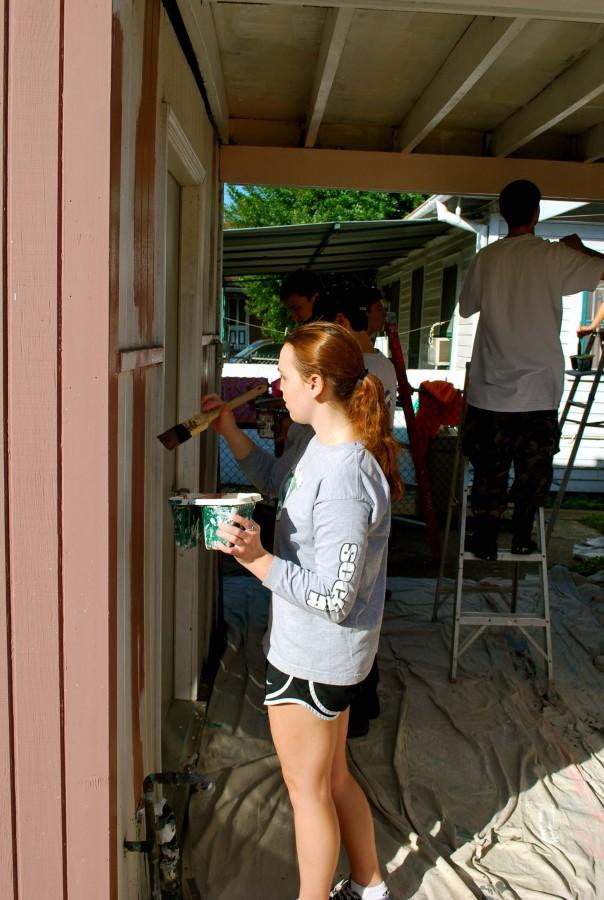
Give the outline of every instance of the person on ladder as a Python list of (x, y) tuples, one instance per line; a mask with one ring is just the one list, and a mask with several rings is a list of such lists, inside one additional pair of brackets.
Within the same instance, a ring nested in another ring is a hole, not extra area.
[(559, 448), (558, 408), (563, 390), (564, 359), (560, 339), (563, 296), (594, 289), (604, 276), (604, 256), (585, 247), (576, 234), (551, 243), (534, 235), (540, 212), (540, 189), (528, 180), (516, 180), (504, 187), (499, 198), (499, 209), (508, 226), (508, 236), (483, 248), (470, 264), (459, 299), (460, 315), (465, 318), (480, 312), (470, 365), (467, 410), (461, 447), (475, 470), (471, 499), (474, 524), (473, 533), (469, 535), (467, 549), (482, 559), (497, 559), (500, 518), (507, 505), (509, 471), (513, 462), (515, 478), (510, 494), (514, 502), (511, 552), (526, 555), (537, 549), (531, 537), (536, 511), (544, 504), (553, 478), (553, 458)]
[[(604, 320), (604, 303), (602, 303), (592, 321), (584, 324), (580, 324), (577, 328), (577, 336), (580, 337), (597, 332), (599, 329), (601, 324)], [(589, 252), (595, 255), (597, 251), (590, 250)]]

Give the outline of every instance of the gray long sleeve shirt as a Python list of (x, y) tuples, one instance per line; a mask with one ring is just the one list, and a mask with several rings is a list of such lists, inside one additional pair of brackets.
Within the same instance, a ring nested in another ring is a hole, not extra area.
[(387, 481), (377, 462), (360, 442), (325, 446), (301, 428), (297, 440), (293, 440), (289, 452), (279, 460), (257, 447), (239, 464), (253, 483), (266, 495), (279, 496), (275, 538), (274, 559), (264, 583), (272, 592), (271, 618), (265, 641), (266, 656), (275, 667), (290, 675), (329, 684), (356, 684), (368, 674), (377, 650), (385, 596), (387, 545), (390, 527), (390, 496)]

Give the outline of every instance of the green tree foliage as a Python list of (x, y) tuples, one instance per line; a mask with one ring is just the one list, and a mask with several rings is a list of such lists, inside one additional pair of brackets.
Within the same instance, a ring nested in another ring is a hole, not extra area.
[(280, 276), (270, 275), (260, 276), (241, 276), (233, 279), (246, 297), (246, 308), (249, 314), (256, 317), (261, 324), (263, 336), (275, 340), (282, 339), (287, 328), (291, 329), (292, 323), (285, 309), (279, 299)]
[(225, 205), (225, 227), (253, 227), (347, 221), (360, 221), (401, 218), (420, 204), (425, 195), (415, 194), (379, 192), (363, 192), (351, 190), (278, 188), (257, 186), (245, 187), (235, 185), (228, 188)]
[[(225, 228), (257, 227), (348, 221), (363, 221), (402, 218), (426, 199), (424, 195), (417, 194), (325, 189), (300, 189), (229, 185), (225, 193)], [(279, 286), (283, 276), (277, 274), (264, 276), (242, 276), (234, 279), (246, 296), (248, 312), (258, 318), (267, 337), (278, 338), (291, 324), (279, 300)], [(360, 281), (371, 281), (376, 273), (368, 272), (357, 276)], [(328, 290), (334, 280), (328, 275), (322, 276)], [(336, 279), (341, 284), (342, 275)]]

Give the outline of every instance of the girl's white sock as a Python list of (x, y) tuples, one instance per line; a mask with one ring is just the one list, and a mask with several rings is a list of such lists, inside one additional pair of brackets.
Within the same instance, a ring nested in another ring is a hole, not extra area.
[(377, 885), (373, 886), (362, 886), (358, 884), (351, 879), (350, 883), (352, 890), (356, 892), (362, 900), (383, 900), (390, 896), (388, 889), (384, 881)]

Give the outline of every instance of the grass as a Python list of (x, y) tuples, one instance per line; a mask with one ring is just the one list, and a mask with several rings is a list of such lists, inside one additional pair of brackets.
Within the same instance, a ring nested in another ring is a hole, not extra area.
[(594, 512), (585, 516), (578, 520), (580, 524), (581, 524), (598, 531), (602, 534), (604, 534), (604, 512)]
[(598, 556), (579, 561), (569, 568), (570, 570), (586, 577), (590, 576), (604, 570), (604, 556)]
[[(604, 496), (600, 494), (572, 493), (567, 493), (564, 498), (562, 504), (563, 509), (598, 510), (604, 511)], [(546, 508), (551, 508), (555, 500), (555, 493), (551, 493), (546, 503)]]

